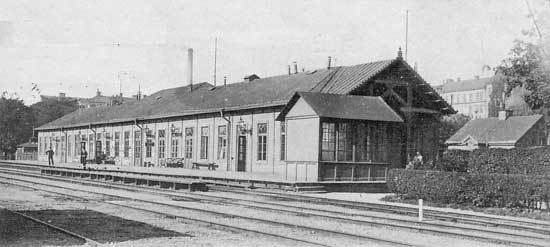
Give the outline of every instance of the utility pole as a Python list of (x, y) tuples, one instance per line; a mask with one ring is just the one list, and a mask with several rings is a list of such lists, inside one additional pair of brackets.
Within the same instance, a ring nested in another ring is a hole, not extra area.
[(215, 87), (216, 85), (216, 78), (217, 70), (216, 72), (217, 68), (217, 36), (215, 39), (214, 60), (214, 70), (213, 81)]

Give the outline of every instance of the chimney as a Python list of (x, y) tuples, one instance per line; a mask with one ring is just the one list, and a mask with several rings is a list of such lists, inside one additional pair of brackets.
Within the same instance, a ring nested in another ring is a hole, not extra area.
[(288, 75), (291, 75), (291, 67), (292, 66), (288, 65)]
[(193, 50), (194, 49), (190, 48), (188, 50), (188, 67), (187, 71), (188, 77), (188, 85), (190, 86), (190, 90), (192, 90), (193, 82)]
[(297, 62), (293, 62), (294, 66), (294, 73), (297, 74), (298, 72), (298, 67)]
[(98, 89), (97, 88), (96, 95), (97, 96), (101, 96), (101, 91)]
[(513, 115), (513, 111), (511, 110), (503, 110), (499, 111), (498, 115), (498, 119), (501, 120), (505, 120), (512, 116)]
[(226, 86), (227, 78), (228, 77), (224, 76), (224, 86)]
[(330, 69), (331, 67), (331, 56), (328, 56), (328, 62), (327, 69)]
[(475, 75), (474, 78), (475, 80), (479, 80), (480, 78), (480, 76), (479, 75)]
[(402, 54), (402, 50), (401, 47), (399, 47), (398, 52), (397, 60), (398, 59), (402, 59), (403, 58)]
[(66, 96), (66, 94), (62, 92), (59, 93), (59, 98), (65, 98)]

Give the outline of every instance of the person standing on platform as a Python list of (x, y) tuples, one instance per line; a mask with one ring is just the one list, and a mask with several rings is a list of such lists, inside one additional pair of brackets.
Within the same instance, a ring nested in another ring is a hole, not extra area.
[(53, 161), (54, 152), (51, 147), (51, 145), (48, 150), (47, 149), (46, 153), (48, 156), (48, 165), (53, 166), (54, 166), (54, 159)]
[(87, 152), (85, 148), (86, 147), (82, 147), (82, 149), (80, 155), (81, 162), (83, 166), (83, 169), (86, 170), (86, 162), (88, 153)]

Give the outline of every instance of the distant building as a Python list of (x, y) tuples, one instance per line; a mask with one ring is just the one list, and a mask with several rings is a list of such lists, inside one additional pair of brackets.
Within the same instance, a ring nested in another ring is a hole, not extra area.
[(435, 86), (434, 89), (460, 114), (466, 115), (473, 119), (493, 117), (497, 117), (499, 112), (504, 105), (507, 109), (511, 109), (518, 115), (523, 115), (528, 111), (528, 107), (522, 98), (526, 91), (524, 88), (515, 88), (509, 97), (504, 97), (504, 93), (505, 85), (504, 81), (500, 76), (496, 75), (488, 78), (481, 78), (477, 75), (471, 80), (461, 80), (459, 77), (455, 80), (451, 79), (447, 79), (443, 85)]
[(16, 155), (16, 159), (19, 160), (37, 160), (38, 144), (36, 138), (30, 138), (32, 139), (28, 142), (17, 145)]
[(51, 100), (66, 101), (77, 101), (84, 98), (74, 97), (67, 97), (66, 94), (61, 92), (58, 96), (52, 96), (44, 95), (40, 95), (41, 99), (41, 101)]
[(137, 97), (133, 98), (129, 97), (122, 97), (122, 95), (109, 96), (105, 96), (101, 94), (101, 91), (97, 90), (96, 94), (97, 95), (91, 98), (83, 98), (78, 100), (78, 105), (80, 109), (87, 108), (118, 105), (127, 102), (137, 101)]
[(493, 117), (482, 119), (475, 119), (470, 121), (446, 141), (449, 149), (473, 150), (479, 148), (506, 148), (523, 147), (542, 146), (547, 145), (547, 137), (545, 133), (544, 119), (542, 115), (518, 116), (511, 116), (513, 111), (500, 111), (498, 117)]
[(458, 113), (466, 115), (473, 119), (484, 118), (495, 116), (501, 106), (500, 102), (502, 98), (503, 87), (495, 76), (487, 78), (480, 78), (477, 76), (471, 80), (462, 80), (458, 77), (457, 80), (449, 79), (442, 85), (434, 87), (440, 94)]
[(139, 94), (132, 97), (123, 97), (122, 95), (106, 96), (102, 95), (101, 91), (97, 90), (95, 97), (89, 98), (71, 97), (67, 97), (65, 93), (61, 93), (57, 96), (52, 96), (42, 95), (40, 96), (42, 101), (48, 100), (71, 101), (76, 101), (79, 109), (108, 106), (118, 105), (127, 102), (133, 102), (146, 96)]

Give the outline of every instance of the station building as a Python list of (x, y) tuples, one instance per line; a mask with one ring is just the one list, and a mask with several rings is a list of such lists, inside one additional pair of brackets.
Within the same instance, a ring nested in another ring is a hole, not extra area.
[(370, 181), (384, 179), (387, 168), (402, 167), (418, 151), (426, 160), (435, 158), (438, 148), (438, 127), (440, 116), (455, 113), (452, 107), (403, 60), (400, 50), (396, 58), (351, 66), (331, 67), (310, 71), (263, 78), (256, 75), (248, 76), (245, 81), (216, 87), (207, 83), (192, 84), (160, 91), (138, 101), (106, 108), (81, 109), (38, 128), (39, 160), (48, 160), (44, 152), (51, 146), (58, 162), (78, 162), (81, 147), (85, 147), (91, 157), (102, 155), (114, 158), (116, 166), (143, 166), (162, 167), (169, 159), (180, 158), (186, 161), (183, 169), (190, 168), (191, 162), (212, 162), (219, 166), (218, 170), (274, 175), (284, 180), (299, 181)]

